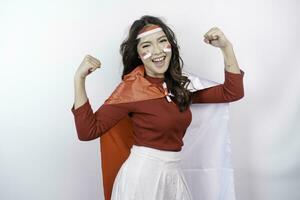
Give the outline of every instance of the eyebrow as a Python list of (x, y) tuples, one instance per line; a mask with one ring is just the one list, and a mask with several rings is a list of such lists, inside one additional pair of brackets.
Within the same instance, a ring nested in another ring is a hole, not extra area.
[[(162, 35), (164, 36), (160, 36), (160, 37), (156, 39), (159, 40), (164, 37), (166, 37), (166, 35)], [(150, 43), (150, 41), (145, 41), (140, 44), (141, 45), (145, 43)]]

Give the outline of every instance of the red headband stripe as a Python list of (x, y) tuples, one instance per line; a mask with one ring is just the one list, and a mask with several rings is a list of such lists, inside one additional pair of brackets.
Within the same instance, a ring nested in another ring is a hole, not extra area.
[(138, 39), (146, 35), (157, 32), (158, 31), (162, 30), (160, 26), (156, 25), (147, 25), (141, 29), (138, 34), (136, 39)]

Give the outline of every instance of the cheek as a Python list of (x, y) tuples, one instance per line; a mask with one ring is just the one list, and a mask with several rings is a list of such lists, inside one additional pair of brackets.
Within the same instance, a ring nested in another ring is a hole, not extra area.
[(146, 52), (141, 53), (141, 55), (144, 60), (150, 58), (152, 54), (151, 53), (146, 51)]
[(163, 51), (167, 53), (167, 52), (171, 52), (172, 51), (171, 46), (171, 44), (167, 44), (163, 49)]

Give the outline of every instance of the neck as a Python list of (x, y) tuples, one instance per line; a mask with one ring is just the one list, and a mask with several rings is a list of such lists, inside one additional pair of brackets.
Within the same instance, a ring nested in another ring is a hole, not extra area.
[(144, 77), (149, 81), (149, 82), (154, 83), (160, 84), (164, 82), (164, 77), (154, 77), (149, 75), (145, 73)]

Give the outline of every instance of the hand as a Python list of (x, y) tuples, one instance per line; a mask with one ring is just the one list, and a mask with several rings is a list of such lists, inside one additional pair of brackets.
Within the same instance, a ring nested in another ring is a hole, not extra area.
[(215, 27), (212, 27), (204, 36), (204, 42), (205, 42), (212, 45), (213, 46), (218, 47), (222, 49), (227, 47), (231, 45), (230, 41), (226, 38), (224, 34), (219, 28)]
[(75, 76), (80, 76), (78, 77), (84, 78), (91, 73), (96, 70), (96, 69), (101, 67), (101, 62), (97, 59), (96, 58), (89, 55), (86, 55), (78, 68), (76, 72)]

